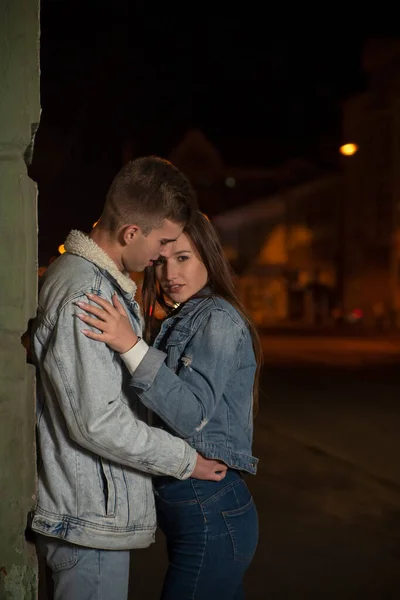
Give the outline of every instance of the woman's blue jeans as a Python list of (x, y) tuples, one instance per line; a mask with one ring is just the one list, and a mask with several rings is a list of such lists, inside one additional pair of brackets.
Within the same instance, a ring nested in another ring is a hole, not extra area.
[(158, 523), (166, 537), (169, 561), (169, 566), (162, 593), (162, 600), (240, 600), (244, 599), (243, 584), (243, 577), (254, 555), (258, 540), (258, 520), (256, 508), (248, 487), (239, 472), (230, 469), (222, 482), (201, 481), (196, 479), (181, 481), (167, 477), (154, 478)]

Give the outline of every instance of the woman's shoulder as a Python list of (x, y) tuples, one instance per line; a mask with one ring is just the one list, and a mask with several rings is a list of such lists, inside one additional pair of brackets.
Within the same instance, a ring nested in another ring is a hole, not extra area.
[(202, 303), (196, 316), (200, 321), (209, 320), (217, 322), (219, 321), (226, 323), (231, 322), (236, 325), (239, 329), (247, 329), (247, 325), (244, 319), (237, 309), (228, 301), (221, 297), (216, 295), (213, 295), (208, 297), (204, 303)]

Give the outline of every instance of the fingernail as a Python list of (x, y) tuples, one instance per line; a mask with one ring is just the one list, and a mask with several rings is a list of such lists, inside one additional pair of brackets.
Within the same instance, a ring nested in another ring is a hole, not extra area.
[(81, 330), (82, 333), (86, 335), (88, 332), (89, 334), (89, 330)]
[(77, 305), (80, 307), (82, 307), (86, 304), (85, 303), (81, 301), (77, 301), (76, 304)]
[(93, 295), (92, 293), (86, 293), (85, 295), (90, 298), (94, 296)]
[(85, 315), (81, 314), (77, 314), (76, 316), (82, 320), (84, 319)]

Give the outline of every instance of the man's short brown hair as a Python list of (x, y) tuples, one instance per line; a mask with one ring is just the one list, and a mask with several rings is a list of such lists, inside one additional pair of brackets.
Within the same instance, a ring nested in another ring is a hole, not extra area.
[(116, 232), (125, 225), (137, 224), (146, 236), (152, 229), (160, 227), (165, 219), (184, 225), (188, 224), (198, 209), (197, 204), (196, 193), (185, 175), (169, 162), (158, 157), (152, 156), (141, 158), (128, 162), (116, 175), (109, 189), (100, 222), (101, 226), (112, 232)]

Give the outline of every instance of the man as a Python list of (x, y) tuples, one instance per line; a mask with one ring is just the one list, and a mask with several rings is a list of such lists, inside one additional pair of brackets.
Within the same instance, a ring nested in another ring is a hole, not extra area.
[[(168, 244), (179, 236), (197, 207), (194, 191), (185, 177), (172, 164), (155, 157), (147, 157), (128, 163), (117, 175), (111, 185), (100, 221), (89, 236), (72, 230), (65, 243), (66, 252), (51, 265), (42, 278), (37, 316), (32, 327), (32, 353), (38, 372), (38, 397), (37, 418), (39, 461), (38, 476), (38, 501), (32, 516), (31, 527), (37, 534), (37, 544), (52, 571), (57, 600), (85, 600), (91, 598), (110, 600), (126, 600), (128, 587), (129, 549), (146, 547), (154, 541), (156, 522), (151, 475), (169, 475), (183, 480), (190, 476), (217, 481), (225, 476), (226, 467), (215, 461), (207, 461), (182, 440), (146, 424), (146, 411), (129, 387), (129, 373), (119, 355), (102, 344), (94, 344), (81, 332), (82, 324), (76, 316), (76, 302), (87, 300), (86, 293), (94, 293), (110, 300), (116, 291), (128, 311), (135, 331), (141, 334), (141, 315), (134, 297), (136, 287), (128, 273), (142, 270), (160, 255)], [(136, 354), (141, 361), (140, 340)]]

